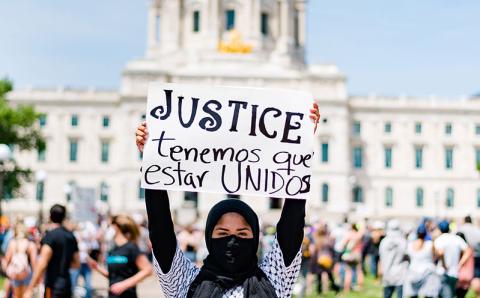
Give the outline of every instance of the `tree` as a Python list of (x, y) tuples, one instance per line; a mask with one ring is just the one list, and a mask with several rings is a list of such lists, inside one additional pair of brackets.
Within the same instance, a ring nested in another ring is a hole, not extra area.
[[(0, 144), (6, 144), (13, 148), (20, 150), (45, 150), (45, 143), (40, 130), (35, 124), (41, 115), (36, 112), (33, 106), (23, 105), (16, 107), (12, 107), (8, 102), (5, 95), (13, 89), (13, 84), (9, 79), (4, 79), (0, 81)], [(0, 179), (0, 189), (4, 189), (0, 193), (0, 200), (6, 197), (12, 196), (18, 193), (22, 183), (30, 181), (31, 177), (31, 170), (27, 168), (22, 168), (13, 157), (11, 160), (0, 165), (0, 175), (3, 179)], [(0, 201), (0, 217), (2, 213)]]

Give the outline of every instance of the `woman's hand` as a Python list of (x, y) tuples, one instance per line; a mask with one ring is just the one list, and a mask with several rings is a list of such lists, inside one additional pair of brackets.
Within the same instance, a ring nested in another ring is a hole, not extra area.
[(22, 296), (24, 298), (32, 298), (33, 296), (33, 290), (29, 288), (26, 290), (25, 291)]
[(319, 122), (320, 118), (320, 114), (317, 102), (313, 103), (313, 107), (310, 110), (310, 118), (315, 125), (314, 128), (314, 133), (316, 132), (317, 126)]
[(91, 258), (92, 257), (87, 257), (87, 263), (90, 268), (94, 270), (98, 270), (98, 262)]
[(118, 296), (130, 288), (130, 286), (126, 280), (112, 284), (109, 290), (110, 290), (110, 294), (111, 293)]
[(146, 122), (144, 121), (137, 127), (136, 134), (136, 143), (137, 147), (140, 152), (143, 152), (144, 146), (146, 141), (148, 137), (148, 132), (146, 124)]

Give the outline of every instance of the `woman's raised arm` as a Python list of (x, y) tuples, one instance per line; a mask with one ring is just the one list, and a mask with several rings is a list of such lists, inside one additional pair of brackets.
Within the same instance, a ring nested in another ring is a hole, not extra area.
[[(303, 229), (305, 224), (305, 212), (306, 200), (298, 199), (287, 199), (285, 201), (280, 219), (277, 225), (277, 239), (284, 258), (284, 262), (287, 267), (291, 264), (301, 247), (304, 235)], [(319, 108), (317, 103), (314, 103), (310, 111), (310, 119), (315, 123), (314, 132), (316, 131), (320, 116)]]
[(291, 264), (301, 247), (304, 235), (303, 229), (305, 224), (305, 210), (306, 200), (300, 199), (285, 199), (285, 200), (280, 219), (277, 225), (277, 238), (280, 248), (282, 251), (284, 262), (287, 267)]
[[(169, 272), (176, 251), (177, 245), (176, 237), (169, 204), (169, 200), (167, 191), (161, 190), (145, 189), (145, 200), (148, 219), (148, 226), (150, 239), (154, 256), (163, 272)], [(139, 125), (136, 131), (136, 143), (139, 151), (143, 151), (144, 146), (148, 136), (148, 132), (145, 121)]]
[(169, 272), (177, 247), (176, 237), (169, 204), (168, 193), (164, 190), (145, 189), (146, 196), (145, 200), (148, 218), (148, 223), (149, 235), (154, 255), (163, 272)]

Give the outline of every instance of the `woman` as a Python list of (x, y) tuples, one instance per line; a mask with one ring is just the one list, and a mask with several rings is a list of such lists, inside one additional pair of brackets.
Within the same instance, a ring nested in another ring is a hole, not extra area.
[(106, 260), (108, 271), (104, 268), (100, 267), (94, 259), (89, 259), (89, 263), (91, 267), (109, 279), (109, 298), (137, 298), (136, 285), (149, 276), (152, 272), (152, 267), (146, 256), (140, 252), (136, 242), (140, 234), (138, 227), (131, 217), (120, 215), (113, 217), (112, 222), (115, 232), (113, 248), (109, 251)]
[(439, 293), (441, 285), (440, 279), (436, 272), (436, 267), (434, 263), (434, 248), (432, 240), (426, 240), (428, 231), (426, 226), (422, 224), (417, 228), (417, 239), (410, 243), (407, 248), (407, 254), (410, 261), (403, 290), (404, 297), (416, 297), (421, 296), (426, 298), (431, 297), (437, 297)]
[[(470, 256), (465, 264), (459, 268), (457, 285), (456, 286), (456, 298), (462, 298), (466, 297), (470, 287), (472, 281), (474, 277), (474, 265), (473, 248), (470, 246), (468, 246), (467, 250), (470, 250), (469, 256)], [(461, 232), (457, 232), (457, 236), (461, 237), (467, 243), (465, 234)]]
[[(216, 204), (210, 211), (207, 218), (205, 232), (206, 247), (209, 253), (201, 269), (188, 260), (177, 245), (167, 191), (146, 189), (146, 204), (149, 221), (149, 229), (153, 252), (155, 269), (164, 293), (165, 297), (210, 297), (214, 298), (227, 297), (290, 297), (299, 272), (301, 261), (301, 250), (305, 212), (305, 200), (286, 199), (283, 208), (280, 220), (277, 225), (277, 236), (272, 249), (258, 265), (257, 254), (259, 242), (259, 221), (254, 211), (243, 201), (235, 199), (224, 200)], [(137, 146), (141, 152), (147, 139), (148, 132), (144, 122), (137, 128)], [(314, 104), (310, 118), (317, 124), (319, 117), (318, 106)]]
[(334, 252), (332, 239), (328, 233), (326, 224), (321, 224), (315, 232), (314, 236), (313, 255), (311, 259), (310, 270), (311, 273), (317, 275), (318, 279), (318, 286), (317, 291), (318, 295), (327, 293), (329, 289), (329, 284), (331, 285), (331, 289), (338, 293), (339, 288), (336, 284), (333, 275), (333, 256)]
[(14, 230), (14, 238), (9, 242), (4, 262), (4, 266), (7, 276), (11, 282), (13, 290), (13, 297), (18, 298), (22, 297), (31, 279), (37, 256), (36, 245), (27, 238), (27, 230), (22, 221), (16, 223)]
[(197, 259), (197, 255), (198, 249), (201, 243), (201, 235), (197, 230), (196, 232), (190, 224), (186, 228), (181, 231), (178, 235), (178, 242), (181, 249), (185, 254), (188, 259), (194, 263), (196, 263)]
[(362, 234), (355, 223), (352, 223), (349, 231), (343, 240), (343, 252), (341, 256), (341, 260), (343, 264), (344, 272), (343, 277), (344, 275), (343, 289), (344, 293), (348, 294), (353, 288), (357, 281), (359, 289), (363, 284), (363, 273), (359, 265), (361, 260), (362, 242), (361, 244)]

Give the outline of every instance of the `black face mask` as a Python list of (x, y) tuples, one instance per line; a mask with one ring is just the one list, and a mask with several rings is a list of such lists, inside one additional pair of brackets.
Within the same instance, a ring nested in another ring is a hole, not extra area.
[(234, 235), (220, 238), (211, 238), (211, 247), (210, 254), (218, 265), (224, 270), (229, 273), (239, 273), (250, 268), (252, 262), (252, 258), (254, 258), (256, 253), (255, 242), (253, 238), (240, 238)]

